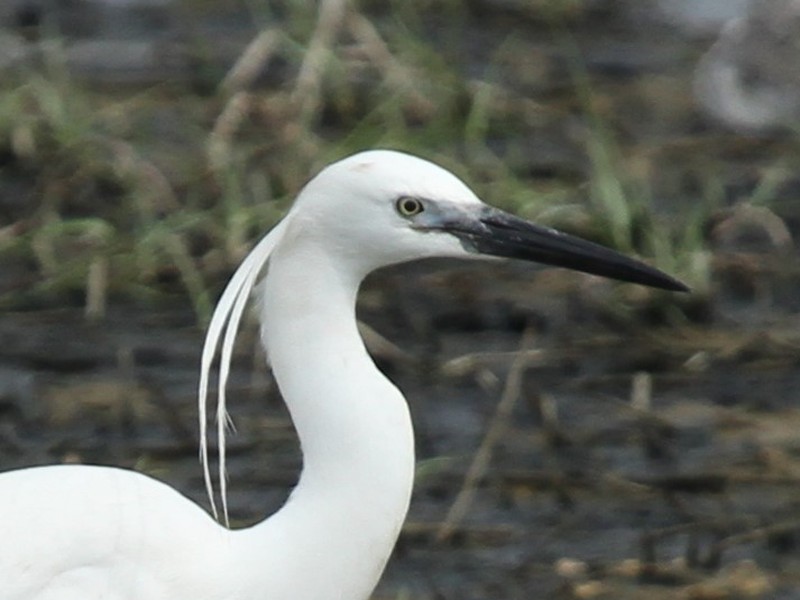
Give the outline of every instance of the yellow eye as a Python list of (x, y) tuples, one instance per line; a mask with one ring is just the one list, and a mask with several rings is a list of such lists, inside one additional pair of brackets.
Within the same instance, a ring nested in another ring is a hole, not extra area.
[(396, 202), (396, 209), (399, 214), (404, 217), (412, 217), (419, 214), (424, 211), (424, 205), (419, 199), (408, 196), (402, 196)]

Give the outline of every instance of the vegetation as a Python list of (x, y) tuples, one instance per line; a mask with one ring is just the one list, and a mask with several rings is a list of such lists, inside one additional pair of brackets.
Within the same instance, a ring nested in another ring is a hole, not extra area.
[[(690, 155), (664, 167), (658, 157), (673, 140), (620, 137), (631, 124), (600, 82), (591, 79), (574, 41), (553, 22), (580, 18), (581, 3), (541, 3), (531, 10), (531, 27), (550, 44), (544, 53), (516, 31), (471, 57), (467, 7), (460, 2), (396, 3), (391, 13), (327, 2), (318, 14), (308, 5), (289, 3), (280, 11), (254, 7), (252, 14), (261, 31), (224, 77), (213, 78), (213, 65), (202, 66), (210, 48), (194, 48), (201, 65), (186, 81), (111, 91), (82, 82), (67, 72), (58, 45), (49, 45), (42, 62), (3, 79), (0, 95), (0, 178), (7, 194), (19, 194), (20, 200), (3, 203), (0, 262), (17, 265), (16, 276), (0, 290), (0, 306), (16, 309), (67, 302), (86, 304), (87, 315), (101, 317), (107, 294), (131, 301), (165, 301), (175, 294), (190, 296), (200, 323), (208, 318), (213, 294), (253, 241), (277, 220), (308, 175), (331, 160), (360, 149), (381, 146), (407, 150), (437, 160), (469, 181), (488, 201), (646, 257), (690, 283), (704, 297), (711, 293), (712, 270), (707, 228), (724, 201), (725, 181), (709, 176), (687, 211), (684, 189), (672, 187), (655, 170), (668, 169), (676, 180), (692, 170)], [(753, 192), (753, 202), (768, 209), (787, 169), (771, 168)], [(285, 74), (267, 85), (259, 80), (276, 69)], [(565, 60), (569, 80), (559, 81), (556, 68)], [(440, 26), (445, 22), (462, 23), (462, 28)], [(657, 295), (658, 302), (682, 302)], [(219, 83), (208, 93), (208, 79)], [(710, 171), (726, 168), (717, 161)]]

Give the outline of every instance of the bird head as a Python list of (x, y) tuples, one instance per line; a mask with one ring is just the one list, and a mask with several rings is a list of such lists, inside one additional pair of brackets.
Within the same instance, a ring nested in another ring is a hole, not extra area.
[(551, 265), (674, 291), (687, 291), (685, 285), (651, 266), (600, 245), (524, 220), (483, 203), (464, 182), (447, 170), (426, 160), (396, 151), (374, 150), (350, 156), (325, 168), (303, 188), (287, 218), (288, 224), (281, 243), (316, 244), (337, 261), (348, 262), (361, 276), (381, 266), (428, 257), (481, 258), (514, 258)]

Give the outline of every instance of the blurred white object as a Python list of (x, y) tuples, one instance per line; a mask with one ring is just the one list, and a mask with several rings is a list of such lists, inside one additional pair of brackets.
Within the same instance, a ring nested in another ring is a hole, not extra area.
[(690, 33), (707, 33), (717, 31), (727, 22), (732, 19), (745, 16), (747, 13), (750, 0), (658, 0), (658, 7), (661, 13), (673, 24)]
[(708, 113), (727, 125), (743, 132), (755, 132), (795, 126), (800, 122), (800, 0), (753, 0), (747, 17), (732, 19), (726, 24), (717, 40), (696, 66), (694, 78), (694, 92), (696, 100)]

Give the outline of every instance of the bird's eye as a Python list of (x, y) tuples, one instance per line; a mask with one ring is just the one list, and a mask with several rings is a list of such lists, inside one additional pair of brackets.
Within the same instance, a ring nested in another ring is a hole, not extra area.
[(412, 217), (419, 214), (424, 211), (424, 205), (419, 199), (408, 196), (402, 196), (396, 202), (396, 209), (399, 214), (404, 217)]

